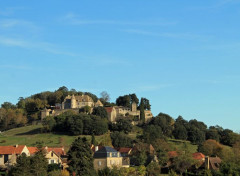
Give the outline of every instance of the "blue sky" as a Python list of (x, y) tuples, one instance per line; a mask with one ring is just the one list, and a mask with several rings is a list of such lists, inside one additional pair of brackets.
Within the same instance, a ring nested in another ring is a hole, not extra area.
[(218, 125), (240, 132), (240, 110), (239, 106), (240, 96), (240, 24), (239, 20), (240, 14), (240, 0), (204, 0), (200, 1), (174, 0), (170, 1), (124, 0), (119, 1), (105, 0), (81, 0), (64, 1), (60, 0), (42, 1), (27, 1), (23, 0), (7, 1), (1, 0), (0, 5), (0, 104), (6, 101), (16, 103), (19, 97), (26, 97), (39, 92), (48, 90), (53, 91), (62, 85), (81, 91), (89, 91), (99, 96), (100, 92), (107, 91), (111, 97), (111, 101), (115, 101), (118, 96), (130, 93), (136, 93), (138, 97), (145, 97), (149, 99), (152, 105), (152, 110), (155, 116), (160, 112), (167, 113), (176, 119), (181, 114), (186, 120), (196, 119), (204, 122), (208, 125)]

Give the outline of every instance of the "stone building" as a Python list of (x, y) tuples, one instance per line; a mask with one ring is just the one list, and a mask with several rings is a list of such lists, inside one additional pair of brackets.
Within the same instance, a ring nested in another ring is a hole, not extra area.
[(41, 111), (41, 119), (43, 119), (48, 116), (56, 116), (61, 114), (71, 109), (77, 113), (79, 113), (79, 109), (84, 108), (82, 107), (88, 106), (91, 108), (91, 112), (94, 107), (103, 106), (103, 105), (99, 99), (97, 102), (94, 102), (92, 98), (90, 96), (86, 95), (77, 96), (71, 95), (73, 96), (68, 95), (61, 104), (56, 104), (55, 109), (45, 109)]
[(103, 169), (107, 167), (112, 168), (115, 166), (116, 167), (121, 168), (122, 166), (122, 161), (123, 159), (120, 153), (111, 147), (106, 146), (104, 147), (103, 147), (99, 150), (95, 150), (94, 157), (93, 155), (94, 161), (94, 169), (97, 170)]
[(88, 106), (92, 108), (94, 107), (103, 106), (103, 105), (99, 99), (96, 103), (95, 103), (91, 97), (87, 95), (76, 96), (72, 95), (73, 96), (68, 95), (64, 100), (62, 103), (62, 105), (61, 109), (74, 109), (78, 108), (79, 109), (85, 106)]
[[(127, 107), (120, 106), (106, 107), (105, 108), (108, 114), (108, 120), (112, 122), (116, 122), (117, 119), (128, 116), (129, 115), (139, 120), (140, 120), (140, 110), (137, 110), (137, 105), (134, 101), (131, 106), (131, 109)], [(151, 111), (150, 110), (146, 110), (144, 111), (145, 115), (145, 120), (146, 122), (150, 120), (153, 116)]]

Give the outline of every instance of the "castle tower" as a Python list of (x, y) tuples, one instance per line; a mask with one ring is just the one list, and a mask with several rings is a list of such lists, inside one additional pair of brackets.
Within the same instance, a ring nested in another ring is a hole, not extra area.
[(137, 104), (134, 102), (133, 101), (131, 111), (134, 112), (138, 111), (137, 110)]
[(71, 100), (71, 109), (76, 108), (76, 99), (74, 95), (72, 95)]

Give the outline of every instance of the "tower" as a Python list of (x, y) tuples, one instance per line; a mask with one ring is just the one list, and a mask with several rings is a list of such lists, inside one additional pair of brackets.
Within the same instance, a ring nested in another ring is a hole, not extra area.
[(131, 110), (132, 112), (136, 112), (137, 110), (137, 104), (134, 102), (132, 102), (132, 106)]

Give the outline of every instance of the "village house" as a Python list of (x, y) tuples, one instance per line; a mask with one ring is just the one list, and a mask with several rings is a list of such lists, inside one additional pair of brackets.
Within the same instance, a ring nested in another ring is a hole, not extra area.
[(16, 162), (17, 156), (18, 156), (24, 153), (27, 155), (25, 156), (30, 156), (30, 153), (28, 149), (25, 145), (17, 145), (13, 146), (0, 146), (0, 167), (3, 168), (7, 168), (15, 164)]
[(122, 166), (122, 159), (123, 159), (120, 153), (121, 152), (119, 152), (111, 147), (107, 146), (103, 147), (102, 148), (98, 150), (98, 148), (96, 145), (94, 156), (93, 154), (94, 162), (94, 169), (97, 170), (104, 169), (106, 167), (113, 168), (115, 166), (119, 168), (123, 167)]
[(129, 158), (132, 151), (132, 148), (122, 147), (120, 148), (118, 148), (117, 151), (120, 152), (121, 155), (123, 159), (122, 160), (122, 167), (130, 167), (130, 158)]
[[(46, 153), (46, 157), (48, 161), (48, 164), (58, 164), (63, 165), (63, 158), (66, 157), (66, 152), (65, 154), (64, 148), (51, 148), (46, 146), (44, 149), (44, 150)], [(29, 152), (30, 150), (30, 155), (34, 155), (38, 150), (37, 147), (28, 147)]]

